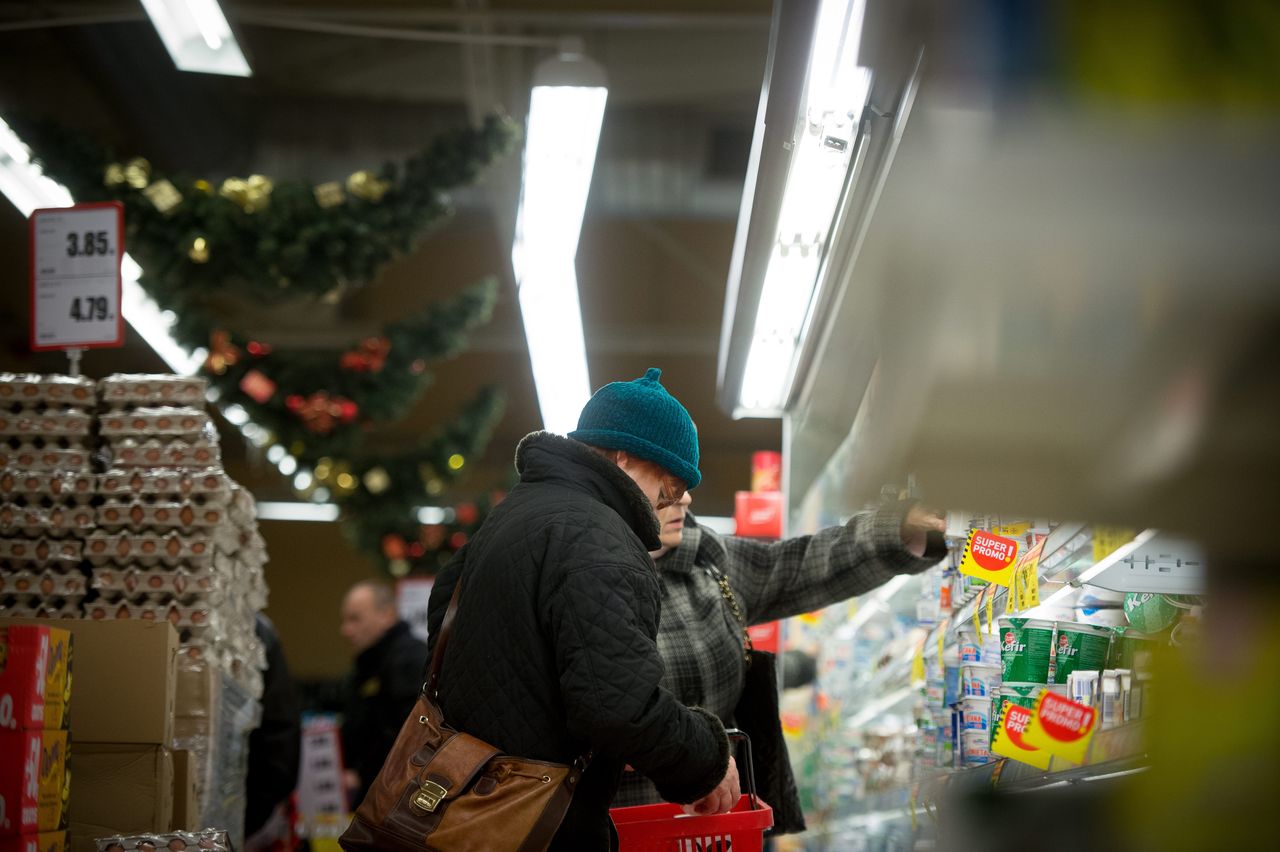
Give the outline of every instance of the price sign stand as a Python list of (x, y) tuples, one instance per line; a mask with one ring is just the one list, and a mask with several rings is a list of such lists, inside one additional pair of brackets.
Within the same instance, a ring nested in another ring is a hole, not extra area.
[(30, 218), (31, 348), (35, 351), (65, 350), (69, 358), (71, 375), (79, 375), (81, 357), (85, 349), (123, 346), (124, 333), (121, 306), (121, 263), (124, 252), (124, 224), (123, 205), (117, 201), (34, 210)]

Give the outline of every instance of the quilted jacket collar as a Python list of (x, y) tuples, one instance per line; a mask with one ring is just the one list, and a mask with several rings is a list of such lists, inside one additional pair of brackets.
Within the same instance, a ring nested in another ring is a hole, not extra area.
[(658, 519), (648, 499), (632, 479), (615, 464), (600, 456), (579, 442), (550, 432), (534, 432), (522, 439), (517, 448), (515, 462), (517, 471), (524, 482), (553, 482), (583, 491), (612, 508), (629, 524), (647, 550), (656, 550), (660, 545)]
[(687, 511), (680, 545), (660, 557), (656, 563), (660, 570), (687, 573), (699, 565), (723, 566), (727, 559), (727, 552), (723, 543), (716, 535), (707, 533), (697, 522), (692, 512)]

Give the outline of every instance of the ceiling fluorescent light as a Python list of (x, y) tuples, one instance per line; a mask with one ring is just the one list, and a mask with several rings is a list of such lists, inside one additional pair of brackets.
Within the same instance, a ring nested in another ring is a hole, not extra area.
[(857, 139), (858, 124), (870, 90), (870, 70), (857, 66), (857, 54), (866, 0), (826, 0), (821, 5), (807, 69), (803, 113), (797, 117), (794, 145), (780, 204), (778, 225), (761, 289), (752, 338), (739, 393), (736, 416), (779, 416), (785, 407), (792, 380), (798, 346), (818, 294), (819, 278), (834, 217), (843, 191)]
[(338, 520), (340, 512), (336, 504), (329, 503), (321, 504), (297, 502), (258, 502), (257, 507), (257, 519), (269, 521), (289, 521), (332, 522)]
[(607, 95), (603, 70), (577, 53), (565, 53), (540, 65), (535, 74), (529, 109), (520, 198), (511, 257), (544, 429), (563, 434), (576, 428), (577, 418), (590, 393), (575, 266), (576, 252), (593, 169)]
[[(177, 374), (193, 374), (206, 355), (202, 348), (189, 353), (173, 339), (170, 330), (175, 318), (160, 309), (145, 293), (138, 282), (142, 271), (136, 262), (126, 253), (121, 262), (122, 288), (122, 310), (126, 320)], [(0, 190), (25, 217), (38, 208), (71, 206), (75, 201), (66, 188), (49, 178), (31, 161), (29, 150), (4, 120), (0, 118)]]
[(217, 0), (142, 0), (142, 4), (178, 70), (247, 77), (252, 73)]

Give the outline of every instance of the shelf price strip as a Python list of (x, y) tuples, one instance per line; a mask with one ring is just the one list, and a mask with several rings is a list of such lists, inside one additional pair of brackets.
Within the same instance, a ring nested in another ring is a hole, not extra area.
[(1024, 735), (1032, 716), (1032, 710), (1010, 703), (1005, 703), (990, 745), (992, 752), (1035, 767), (1044, 770), (1048, 769), (1052, 757), (1050, 753), (1026, 743)]
[(1022, 733), (1022, 739), (1024, 743), (1076, 764), (1085, 764), (1090, 743), (1095, 730), (1097, 717), (1095, 709), (1056, 695), (1045, 689), (1038, 697), (1030, 719)]
[(959, 568), (960, 573), (976, 577), (1007, 588), (1010, 584), (1018, 551), (1018, 542), (1012, 539), (996, 535), (987, 531), (974, 529), (970, 531)]

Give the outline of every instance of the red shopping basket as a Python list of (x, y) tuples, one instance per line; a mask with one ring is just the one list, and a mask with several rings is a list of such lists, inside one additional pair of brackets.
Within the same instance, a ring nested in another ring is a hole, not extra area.
[(749, 738), (740, 731), (730, 730), (730, 738), (742, 741), (745, 747), (745, 775), (748, 790), (729, 813), (704, 816), (685, 815), (680, 805), (667, 803), (612, 809), (610, 813), (618, 833), (620, 852), (762, 852), (764, 832), (773, 825), (772, 809), (756, 797)]

